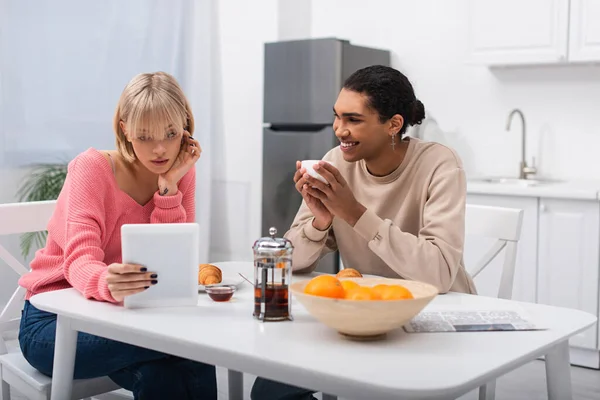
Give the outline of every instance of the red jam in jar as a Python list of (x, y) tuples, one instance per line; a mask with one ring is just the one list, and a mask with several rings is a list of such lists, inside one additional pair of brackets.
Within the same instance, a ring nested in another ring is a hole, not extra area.
[(213, 301), (220, 302), (225, 302), (229, 301), (232, 297), (236, 287), (230, 286), (207, 286), (205, 290), (209, 296)]

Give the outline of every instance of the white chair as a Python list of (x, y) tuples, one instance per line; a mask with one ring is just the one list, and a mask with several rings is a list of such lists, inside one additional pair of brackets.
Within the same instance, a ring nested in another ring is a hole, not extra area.
[[(38, 371), (27, 362), (20, 351), (8, 352), (4, 338), (4, 334), (17, 331), (19, 327), (20, 314), (24, 304), (25, 289), (18, 287), (0, 314), (0, 379), (2, 386), (0, 394), (0, 400), (10, 400), (10, 387), (14, 388), (29, 399), (36, 400), (50, 400), (51, 379)], [(26, 203), (0, 204), (0, 235), (19, 234), (46, 230), (47, 224), (56, 206), (56, 201), (41, 201)], [(120, 388), (110, 378), (105, 377), (91, 379), (75, 380), (73, 387), (73, 399), (91, 398), (93, 396), (111, 392)], [(28, 272), (26, 268), (0, 244), (0, 258), (20, 276)]]
[[(518, 209), (468, 204), (466, 207), (465, 224), (466, 235), (497, 239), (497, 241), (470, 272), (473, 279), (480, 273), (504, 250), (504, 259), (498, 291), (498, 298), (511, 299), (513, 290), (518, 240), (520, 239), (524, 210)], [(496, 381), (492, 380), (479, 388), (479, 400), (493, 400), (495, 396)]]
[(519, 209), (467, 204), (465, 219), (465, 235), (496, 239), (497, 241), (474, 267), (468, 271), (474, 279), (504, 250), (504, 261), (498, 291), (498, 298), (511, 299), (513, 288), (518, 242), (520, 238), (524, 211)]

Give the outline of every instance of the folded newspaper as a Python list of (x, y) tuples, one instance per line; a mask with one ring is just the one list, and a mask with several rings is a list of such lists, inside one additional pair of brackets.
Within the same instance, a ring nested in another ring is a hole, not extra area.
[(403, 327), (408, 333), (427, 332), (452, 332), (487, 331), (508, 331), (531, 330), (542, 330), (546, 328), (535, 323), (521, 310), (499, 310), (469, 310), (454, 310), (424, 311), (419, 314)]

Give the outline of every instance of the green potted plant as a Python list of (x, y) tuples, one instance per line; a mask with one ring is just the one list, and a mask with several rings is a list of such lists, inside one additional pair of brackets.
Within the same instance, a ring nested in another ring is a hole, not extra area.
[[(54, 164), (35, 164), (31, 172), (22, 183), (17, 192), (17, 196), (20, 202), (28, 202), (50, 200), (56, 200), (63, 186), (67, 172), (67, 163), (58, 163)], [(26, 259), (35, 243), (38, 248), (44, 247), (47, 235), (47, 231), (41, 231), (39, 232), (31, 232), (21, 235), (21, 240), (20, 244), (22, 256)]]

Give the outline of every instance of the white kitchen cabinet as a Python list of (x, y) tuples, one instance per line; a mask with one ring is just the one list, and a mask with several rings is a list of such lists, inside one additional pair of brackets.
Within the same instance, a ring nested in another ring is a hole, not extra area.
[[(468, 33), (470, 62), (490, 65), (553, 64), (566, 62), (568, 54), (569, 9), (570, 5), (569, 0), (469, 0), (469, 29)], [(597, 27), (589, 27), (590, 32), (596, 32)]]
[[(537, 197), (505, 196), (478, 194), (467, 194), (467, 204), (496, 206), (523, 209), (524, 213), (521, 236), (518, 246), (513, 292), (513, 300), (535, 303), (537, 298), (537, 264), (538, 201)], [(474, 281), (479, 295), (497, 297), (504, 256), (502, 251), (486, 269), (479, 274)], [(464, 260), (467, 270), (471, 269), (491, 247), (495, 241), (493, 240), (470, 236), (467, 229), (465, 240)]]
[(596, 0), (571, 0), (569, 39), (569, 50), (568, 59), (572, 62), (581, 62), (600, 61), (600, 1)]
[[(600, 206), (597, 201), (589, 200), (550, 199), (541, 198), (539, 209), (539, 232), (538, 303), (577, 309), (598, 315), (598, 300), (600, 233)], [(598, 344), (597, 324), (569, 340), (571, 345), (585, 348), (596, 349)]]

